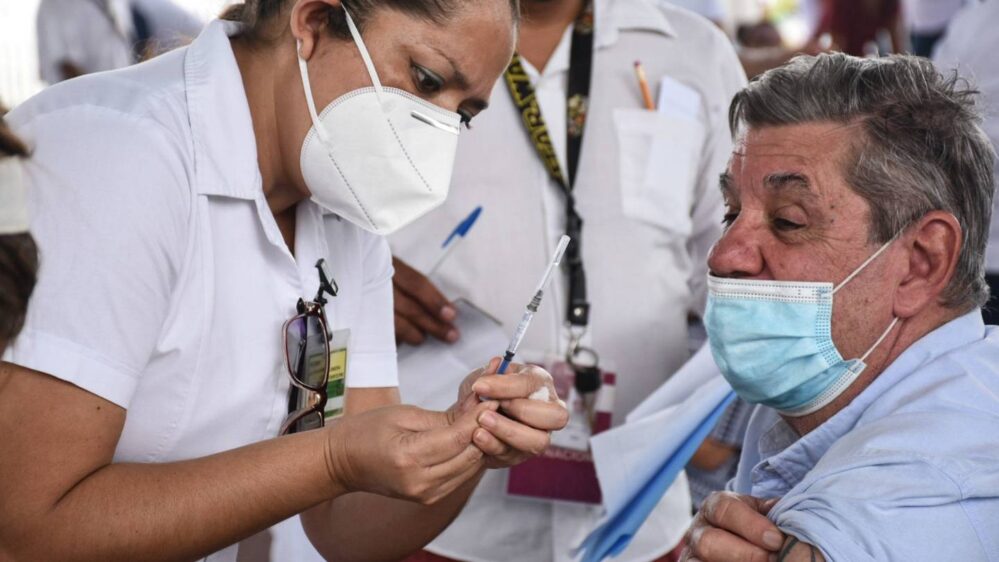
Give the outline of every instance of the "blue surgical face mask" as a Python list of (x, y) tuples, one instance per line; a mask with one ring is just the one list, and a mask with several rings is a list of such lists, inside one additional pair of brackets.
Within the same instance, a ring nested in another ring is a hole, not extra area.
[(832, 340), (831, 321), (834, 294), (849, 282), (890, 245), (890, 240), (837, 286), (830, 283), (735, 279), (708, 276), (708, 300), (704, 322), (713, 356), (722, 373), (740, 397), (751, 403), (763, 404), (791, 416), (801, 416), (817, 411), (841, 394), (866, 368), (865, 360), (899, 321), (897, 317), (860, 359), (844, 360)]

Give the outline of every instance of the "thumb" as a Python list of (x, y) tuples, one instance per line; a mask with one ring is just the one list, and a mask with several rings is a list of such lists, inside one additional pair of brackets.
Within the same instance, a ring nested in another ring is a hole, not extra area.
[(474, 409), (461, 415), (451, 423), (447, 422), (448, 417), (446, 413), (420, 411), (426, 425), (421, 429), (413, 429), (414, 433), (406, 437), (406, 444), (422, 459), (424, 466), (432, 466), (446, 461), (458, 455), (471, 445), (474, 432), (479, 428), (478, 419), (479, 415), (488, 410), (494, 411), (499, 407), (497, 402), (483, 402)]

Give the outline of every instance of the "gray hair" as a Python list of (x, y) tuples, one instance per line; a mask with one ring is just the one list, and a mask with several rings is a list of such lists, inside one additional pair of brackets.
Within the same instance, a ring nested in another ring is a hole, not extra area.
[(976, 106), (977, 92), (955, 74), (945, 78), (928, 59), (900, 55), (875, 59), (862, 59), (838, 53), (799, 57), (756, 78), (733, 98), (728, 119), (734, 135), (742, 125), (754, 128), (822, 121), (859, 125), (861, 131), (845, 164), (845, 178), (851, 189), (866, 200), (871, 208), (870, 243), (884, 244), (931, 210), (944, 210), (956, 216), (963, 231), (963, 243), (954, 277), (942, 295), (945, 307), (973, 309), (988, 301), (989, 290), (984, 278), (984, 258), (994, 194), (995, 151), (981, 127), (981, 116)]

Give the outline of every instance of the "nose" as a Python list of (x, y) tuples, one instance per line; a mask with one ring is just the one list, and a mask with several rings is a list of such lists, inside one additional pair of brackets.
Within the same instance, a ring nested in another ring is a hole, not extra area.
[(765, 226), (752, 224), (749, 216), (744, 212), (732, 223), (708, 254), (708, 264), (711, 274), (718, 277), (739, 278), (757, 278), (763, 276), (765, 269), (765, 262), (762, 251), (762, 239), (765, 234)]

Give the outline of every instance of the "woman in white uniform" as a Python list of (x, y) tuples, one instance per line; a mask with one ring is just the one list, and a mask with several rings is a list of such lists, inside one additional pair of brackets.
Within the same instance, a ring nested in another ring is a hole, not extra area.
[[(41, 254), (39, 279), (24, 330), (7, 354), (0, 381), (0, 560), (234, 560), (237, 541), (299, 512), (314, 544), (328, 559), (398, 560), (432, 539), (455, 516), (485, 468), (509, 466), (541, 451), (567, 417), (543, 371), (521, 367), (509, 376), (494, 376), (495, 362), (468, 377), (449, 412), (435, 413), (398, 405), (389, 251), (382, 236), (438, 205), (446, 194), (459, 128), (479, 111), (513, 51), (517, 7), (513, 0), (261, 0), (241, 6), (207, 28), (192, 45), (135, 67), (85, 77), (52, 87), (9, 114), (9, 122), (33, 152), (26, 170), (32, 226)], [(346, 415), (322, 427), (329, 392), (346, 376)]]

